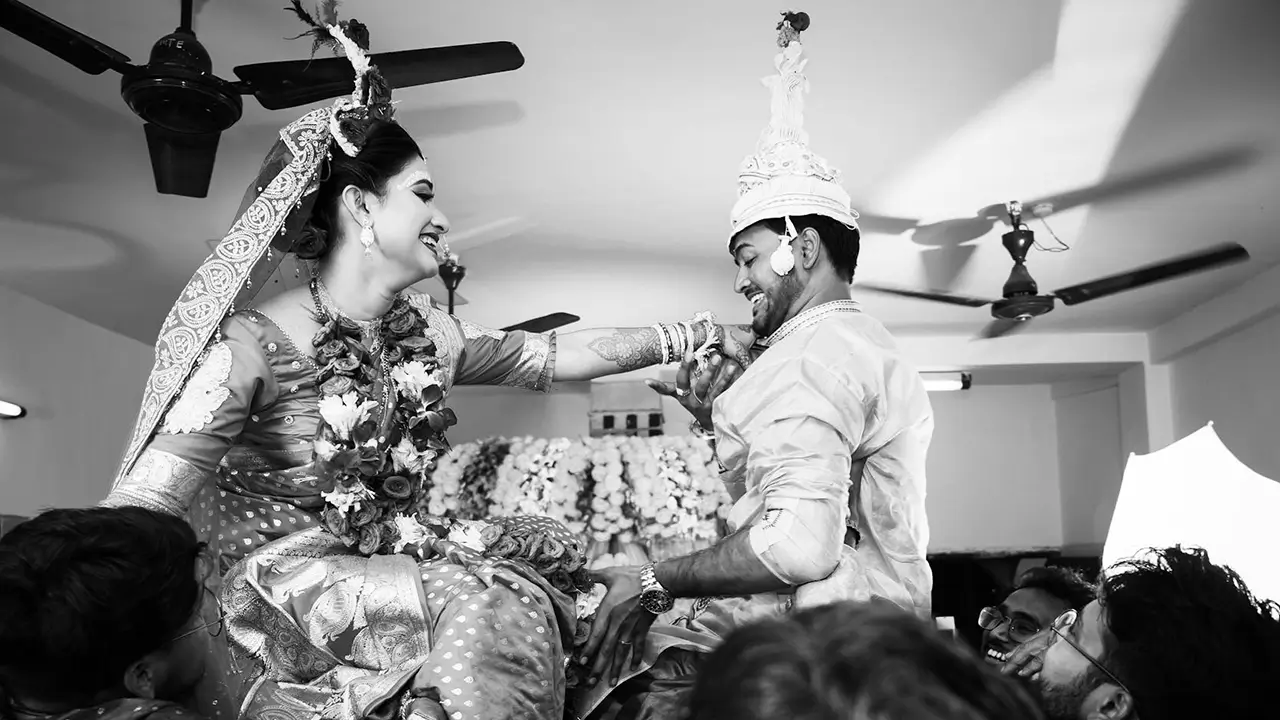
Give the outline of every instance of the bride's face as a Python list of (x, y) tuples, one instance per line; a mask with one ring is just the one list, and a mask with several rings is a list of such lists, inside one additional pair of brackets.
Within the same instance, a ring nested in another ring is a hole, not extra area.
[(398, 174), (389, 179), (382, 197), (366, 196), (366, 203), (376, 236), (376, 251), (389, 263), (404, 275), (408, 286), (437, 274), (443, 251), (442, 238), (450, 229), (449, 221), (435, 204), (434, 185), (425, 161), (416, 157)]

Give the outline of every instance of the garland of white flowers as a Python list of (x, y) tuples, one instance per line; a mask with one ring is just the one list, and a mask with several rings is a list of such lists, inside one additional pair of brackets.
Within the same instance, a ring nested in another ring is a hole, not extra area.
[(442, 517), (456, 512), (461, 494), (461, 481), (464, 472), (481, 449), (479, 444), (469, 443), (464, 445), (456, 446), (438, 459), (427, 494), (427, 511), (429, 515)]
[[(638, 552), (634, 543), (668, 548), (662, 555), (705, 547), (718, 538), (731, 502), (712, 452), (705, 442), (689, 437), (669, 436), (652, 438), (609, 436), (597, 438), (557, 439), (525, 437), (508, 439), (509, 450), (498, 467), (488, 495), (490, 516), (537, 515), (559, 520), (572, 532), (586, 534), (596, 548), (595, 555), (626, 552), (629, 556)], [(468, 470), (488, 441), (458, 445), (439, 458), (429, 487), (428, 506), (430, 515), (446, 515), (458, 511), (458, 498), (476, 490), (467, 488)]]

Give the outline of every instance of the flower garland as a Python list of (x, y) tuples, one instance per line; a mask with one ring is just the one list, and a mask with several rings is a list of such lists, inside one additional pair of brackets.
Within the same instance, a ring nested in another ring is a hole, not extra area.
[[(314, 445), (320, 474), (334, 479), (333, 489), (322, 494), (327, 504), (321, 516), (326, 529), (365, 555), (398, 551), (424, 537), (427, 531), (414, 515), (426, 496), (429, 479), (439, 454), (450, 449), (443, 432), (457, 422), (455, 414), (444, 406), (444, 386), (434, 343), (426, 338), (427, 320), (399, 296), (382, 321), (373, 347), (381, 347), (380, 368), (352, 322), (331, 315), (320, 301), (316, 281), (311, 285), (321, 327), (313, 339), (321, 366), (319, 377), (321, 422)], [(374, 413), (380, 407), (385, 409), (381, 424)]]

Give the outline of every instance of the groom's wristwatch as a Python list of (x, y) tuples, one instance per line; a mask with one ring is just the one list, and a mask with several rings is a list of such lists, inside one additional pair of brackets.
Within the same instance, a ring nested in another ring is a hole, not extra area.
[(674, 605), (674, 598), (657, 580), (654, 568), (654, 564), (650, 563), (642, 567), (640, 574), (641, 582), (641, 592), (639, 598), (639, 605), (648, 612), (659, 615), (669, 611)]

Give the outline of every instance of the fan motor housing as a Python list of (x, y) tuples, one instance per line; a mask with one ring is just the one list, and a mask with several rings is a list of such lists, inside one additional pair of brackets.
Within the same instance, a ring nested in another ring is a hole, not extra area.
[(135, 71), (123, 74), (120, 93), (134, 113), (147, 122), (176, 133), (195, 134), (218, 133), (234, 125), (241, 117), (243, 104), (239, 93), (231, 84), (211, 74), (212, 64), (208, 53), (193, 35), (179, 31), (162, 38), (153, 48), (148, 65)]
[(1034, 295), (1026, 295), (1002, 299), (992, 304), (992, 316), (999, 319), (1023, 321), (1045, 314), (1054, 309), (1054, 298), (1050, 296)]

